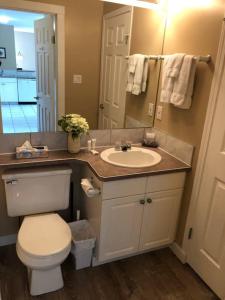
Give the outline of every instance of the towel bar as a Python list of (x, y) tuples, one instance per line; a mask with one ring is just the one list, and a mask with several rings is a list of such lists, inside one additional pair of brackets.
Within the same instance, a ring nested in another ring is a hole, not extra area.
[[(195, 56), (194, 59), (198, 59), (200, 63), (201, 62), (210, 63), (211, 61), (211, 55), (206, 55), (208, 56)], [(158, 60), (163, 60), (165, 56), (161, 55), (151, 55), (147, 57), (149, 58), (148, 59), (153, 60), (160, 61)], [(126, 56), (126, 59), (130, 58), (128, 57), (130, 56)]]

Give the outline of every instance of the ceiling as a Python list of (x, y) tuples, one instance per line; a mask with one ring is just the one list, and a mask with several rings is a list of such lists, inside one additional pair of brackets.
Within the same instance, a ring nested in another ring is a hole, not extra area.
[(37, 20), (43, 18), (44, 16), (43, 14), (33, 13), (29, 12), (19, 11), (10, 10), (0, 9), (0, 24), (9, 25), (13, 25), (15, 29), (15, 31), (30, 32), (34, 32), (33, 24), (35, 20)]

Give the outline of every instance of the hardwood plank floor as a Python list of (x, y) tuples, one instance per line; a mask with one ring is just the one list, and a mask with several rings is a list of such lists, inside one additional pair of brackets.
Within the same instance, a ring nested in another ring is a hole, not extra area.
[(12, 246), (0, 247), (0, 281), (2, 300), (29, 300), (33, 299), (50, 300), (125, 300), (184, 300), (214, 300), (218, 299), (214, 294), (188, 265), (182, 265), (169, 249), (165, 249), (141, 255), (96, 267), (77, 271), (74, 269), (72, 257), (69, 256), (62, 266), (65, 285), (63, 289), (59, 291), (36, 297), (31, 297), (28, 290), (26, 269), (16, 256), (15, 245)]

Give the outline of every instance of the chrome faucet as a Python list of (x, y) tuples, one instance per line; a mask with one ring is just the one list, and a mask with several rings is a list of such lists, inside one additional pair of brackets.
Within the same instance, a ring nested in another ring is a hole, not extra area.
[(129, 150), (131, 150), (132, 146), (131, 142), (127, 142), (121, 141), (123, 142), (116, 142), (115, 149), (115, 150), (119, 151), (123, 151), (125, 152)]

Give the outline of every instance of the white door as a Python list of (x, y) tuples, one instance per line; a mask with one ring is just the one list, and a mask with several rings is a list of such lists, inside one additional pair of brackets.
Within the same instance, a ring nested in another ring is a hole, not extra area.
[(127, 60), (124, 58), (129, 55), (130, 47), (130, 38), (132, 15), (132, 9), (128, 7), (129, 8), (122, 8), (104, 16), (103, 25), (103, 35), (101, 77), (101, 87), (99, 109), (99, 129), (116, 128), (123, 128), (124, 124), (126, 97), (127, 67)]
[(35, 36), (36, 61), (37, 83), (37, 98), (38, 123), (39, 131), (43, 132), (48, 131), (55, 131), (56, 127), (56, 112), (55, 93), (54, 58), (54, 50), (55, 46), (54, 39), (54, 23), (53, 16), (49, 15), (42, 19), (38, 20), (34, 22)]
[(177, 190), (152, 193), (146, 195), (146, 203), (144, 209), (143, 221), (141, 233), (140, 246), (140, 250), (145, 250), (154, 248), (169, 244), (170, 244), (174, 241), (179, 210), (182, 193), (181, 189)]
[(204, 168), (197, 202), (192, 223), (193, 230), (192, 237), (189, 242), (188, 262), (193, 268), (221, 299), (225, 299), (225, 67), (225, 48), (223, 53), (224, 61), (220, 90), (217, 96), (217, 102), (213, 122), (211, 129)]
[(131, 254), (137, 252), (139, 247), (139, 241), (142, 219), (143, 209), (144, 205), (139, 202), (144, 199), (144, 195), (140, 195), (107, 200), (103, 201), (102, 210), (101, 228), (99, 254), (99, 261), (102, 261)]

